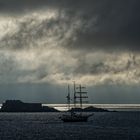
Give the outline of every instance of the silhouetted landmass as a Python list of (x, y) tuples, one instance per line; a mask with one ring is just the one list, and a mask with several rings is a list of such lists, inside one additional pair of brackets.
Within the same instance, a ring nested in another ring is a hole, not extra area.
[[(58, 110), (52, 107), (44, 106), (43, 107), (41, 103), (25, 103), (19, 100), (6, 100), (2, 105), (1, 110), (0, 108), (0, 112), (59, 112)], [(73, 108), (70, 110), (68, 111), (81, 112), (108, 112), (108, 110), (100, 108), (92, 107), (94, 106), (90, 106), (83, 109), (79, 108)]]
[(84, 111), (89, 112), (108, 112), (108, 110), (107, 109), (92, 107), (94, 106), (90, 106), (86, 108), (85, 107)]
[(98, 108), (91, 106), (85, 108), (84, 109), (78, 108), (73, 108), (69, 111), (80, 112), (108, 112), (108, 110), (106, 109)]
[(52, 107), (44, 106), (42, 106), (43, 112), (61, 112), (56, 109)]
[(3, 112), (57, 112), (59, 111), (51, 107), (46, 106), (42, 106), (42, 104), (40, 103), (25, 103), (19, 100), (6, 100), (5, 103), (3, 103), (0, 111)]

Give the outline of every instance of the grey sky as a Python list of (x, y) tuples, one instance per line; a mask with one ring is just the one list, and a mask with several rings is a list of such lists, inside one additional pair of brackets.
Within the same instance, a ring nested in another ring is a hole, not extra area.
[[(32, 0), (0, 0), (0, 84), (7, 87), (7, 90), (2, 90), (2, 86), (0, 88), (1, 97), (6, 99), (10, 95), (8, 85), (13, 85), (13, 92), (17, 93), (17, 95), (13, 95), (14, 98), (25, 97), (23, 88), (22, 94), (18, 94), (18, 90), (17, 85), (23, 85), (29, 87), (25, 91), (26, 92), (34, 95), (38, 101), (43, 101), (44, 95), (40, 93), (34, 93), (34, 90), (31, 91), (28, 84), (34, 85), (33, 88), (46, 84), (46, 87), (40, 88), (40, 92), (44, 93), (44, 91), (49, 92), (49, 88), (61, 88), (61, 92), (66, 85), (74, 80), (78, 83), (85, 84), (90, 88), (95, 87), (114, 86), (114, 90), (119, 91), (119, 86), (129, 87), (130, 91), (136, 92), (132, 97), (136, 100), (137, 96), (137, 91), (131, 87), (135, 86), (139, 88), (140, 82), (140, 57), (139, 53), (140, 39), (140, 10), (139, 8), (140, 4), (139, 0), (119, 0), (115, 1), (109, 0), (41, 0), (36, 1)], [(57, 95), (56, 91), (51, 91), (53, 95)], [(29, 96), (29, 100), (33, 100), (33, 96)], [(122, 89), (126, 93), (121, 93), (126, 95), (127, 91)], [(113, 96), (111, 96), (112, 102), (114, 101)], [(119, 101), (121, 97), (120, 93), (118, 100)], [(113, 90), (109, 90), (108, 92), (113, 92)], [(122, 94), (122, 100), (125, 98)], [(57, 100), (61, 102), (61, 98)]]

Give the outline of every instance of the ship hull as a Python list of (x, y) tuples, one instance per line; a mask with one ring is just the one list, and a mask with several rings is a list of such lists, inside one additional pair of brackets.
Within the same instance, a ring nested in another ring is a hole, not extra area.
[(77, 119), (73, 118), (75, 119), (71, 118), (62, 118), (64, 119), (60, 119), (64, 122), (87, 122), (88, 118), (83, 118)]
[(87, 122), (89, 117), (93, 115), (94, 114), (87, 115), (83, 115), (79, 114), (81, 115), (77, 114), (79, 115), (76, 114), (74, 115), (63, 115), (61, 118), (62, 121), (65, 122)]

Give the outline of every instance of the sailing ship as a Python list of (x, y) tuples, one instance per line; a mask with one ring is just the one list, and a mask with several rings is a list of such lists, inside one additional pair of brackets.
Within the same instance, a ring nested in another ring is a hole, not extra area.
[[(85, 100), (83, 102), (83, 99), (86, 99), (88, 98), (87, 93), (88, 92), (81, 91), (86, 87), (82, 87), (80, 84), (77, 88), (74, 81), (74, 90), (73, 103), (74, 107), (72, 109), (71, 107), (71, 103), (70, 88), (68, 84), (68, 94), (66, 98), (67, 98), (68, 109), (68, 113), (67, 114), (63, 114), (60, 118), (62, 121), (67, 122), (84, 122), (88, 121), (88, 118), (94, 114), (84, 114), (82, 110), (83, 110), (83, 103), (87, 103), (87, 101)], [(77, 103), (79, 103), (80, 107), (77, 108)], [(81, 112), (76, 112), (75, 110), (79, 110)]]

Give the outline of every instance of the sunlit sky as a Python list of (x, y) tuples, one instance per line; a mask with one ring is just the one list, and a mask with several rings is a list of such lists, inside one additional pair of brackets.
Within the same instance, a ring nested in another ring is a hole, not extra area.
[(119, 0), (115, 1), (109, 0), (44, 0), (38, 0), (0, 0), (0, 98), (1, 96), (0, 103), (7, 99), (19, 99), (30, 102), (31, 101), (49, 103), (64, 103), (67, 84), (72, 84), (73, 80), (78, 84), (86, 85), (88, 90), (91, 103), (140, 103), (139, 99), (140, 71), (140, 21), (140, 4), (139, 0)]

